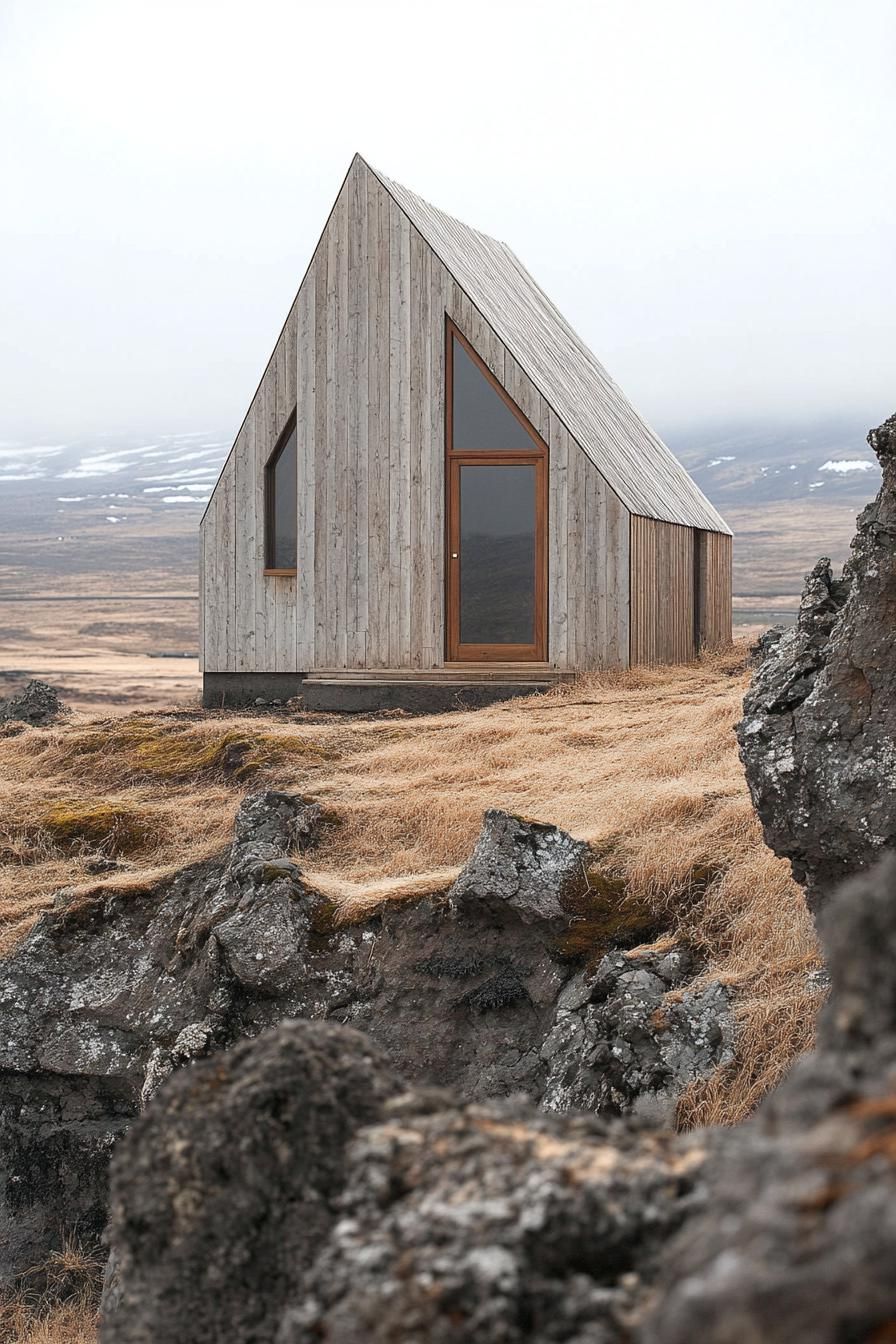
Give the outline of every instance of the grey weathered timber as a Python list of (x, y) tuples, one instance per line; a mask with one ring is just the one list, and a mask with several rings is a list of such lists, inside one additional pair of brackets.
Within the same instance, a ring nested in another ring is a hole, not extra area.
[[(446, 318), (453, 322), (547, 446), (547, 668), (576, 671), (690, 657), (698, 643), (714, 646), (730, 638), (730, 537), (724, 524), (671, 454), (641, 420), (511, 252), (379, 175), (355, 156), (201, 523), (201, 654), (205, 674), (302, 675), (320, 669), (438, 671), (446, 662), (445, 512)], [(265, 466), (294, 409), (297, 417), (297, 558), (295, 575), (264, 573)]]
[[(689, 661), (698, 651), (695, 598), (695, 537), (699, 535), (695, 529), (633, 516), (631, 526), (631, 658), (633, 663), (671, 663)], [(716, 640), (716, 644), (730, 642), (730, 620), (725, 636)], [(707, 637), (699, 642), (708, 647), (714, 643), (708, 630)], [(711, 593), (710, 601), (718, 606), (719, 597)]]

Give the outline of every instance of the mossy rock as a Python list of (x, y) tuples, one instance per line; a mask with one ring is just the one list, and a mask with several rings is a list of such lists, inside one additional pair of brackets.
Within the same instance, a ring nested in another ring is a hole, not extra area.
[(40, 827), (55, 844), (70, 848), (84, 848), (101, 849), (108, 854), (126, 854), (142, 849), (155, 840), (157, 831), (153, 821), (145, 812), (129, 805), (99, 801), (64, 800), (51, 804), (40, 820)]
[(570, 896), (564, 900), (564, 906), (570, 916), (570, 926), (558, 942), (558, 951), (565, 960), (581, 962), (590, 967), (594, 965), (612, 948), (628, 948), (652, 941), (662, 932), (664, 922), (647, 900), (636, 898), (629, 894), (624, 880), (610, 876), (595, 868), (588, 871), (589, 889), (582, 894)]
[(297, 755), (308, 765), (321, 764), (333, 755), (298, 734), (247, 733), (233, 728), (203, 734), (138, 716), (119, 723), (74, 734), (69, 744), (75, 756), (95, 762), (97, 758), (121, 757), (134, 776), (175, 782), (210, 776), (242, 783), (264, 768), (293, 760)]

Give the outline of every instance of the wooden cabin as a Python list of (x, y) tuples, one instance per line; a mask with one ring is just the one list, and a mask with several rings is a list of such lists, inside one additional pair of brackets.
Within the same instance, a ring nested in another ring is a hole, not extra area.
[(731, 534), (725, 523), (667, 447), (647, 425), (509, 248), (435, 208), (355, 156), (201, 522), (201, 660), (207, 706), (303, 695), (309, 707), (366, 709), (391, 705), (436, 707), (529, 691), (589, 669), (689, 660), (699, 648), (722, 646), (731, 638)]

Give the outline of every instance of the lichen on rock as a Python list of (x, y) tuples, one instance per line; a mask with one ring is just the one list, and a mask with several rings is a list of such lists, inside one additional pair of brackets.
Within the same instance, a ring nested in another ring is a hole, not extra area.
[(689, 1084), (731, 1061), (736, 1031), (728, 990), (715, 980), (691, 990), (684, 987), (698, 969), (688, 948), (662, 945), (628, 953), (607, 953), (594, 972), (582, 972), (563, 989), (558, 1001), (555, 1023), (540, 1050), (548, 1070), (541, 1101), (547, 1109), (562, 1111), (578, 1108), (616, 1114), (636, 1111), (673, 1124), (678, 1097)]
[(841, 879), (870, 867), (883, 852), (896, 846), (896, 415), (867, 436), (884, 469), (878, 498), (862, 512), (842, 579), (834, 578), (828, 559), (821, 559), (807, 577), (796, 626), (767, 648), (744, 702), (744, 716), (737, 730), (749, 788), (770, 847), (791, 861), (795, 878), (806, 887), (809, 904), (816, 911)]

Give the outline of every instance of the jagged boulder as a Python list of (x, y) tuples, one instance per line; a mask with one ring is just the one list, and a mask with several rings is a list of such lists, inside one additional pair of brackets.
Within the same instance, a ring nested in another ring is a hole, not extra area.
[(684, 988), (698, 968), (688, 948), (663, 945), (605, 955), (594, 972), (582, 972), (565, 986), (558, 1001), (555, 1023), (540, 1052), (549, 1067), (541, 1102), (548, 1110), (588, 1109), (610, 1115), (634, 1111), (673, 1123), (677, 1099), (688, 1084), (729, 1062), (734, 1054), (735, 1025), (728, 990), (716, 980), (692, 990)]
[(591, 851), (586, 843), (576, 840), (558, 827), (531, 821), (495, 808), (485, 812), (482, 828), (471, 857), (448, 893), (448, 900), (458, 908), (468, 907), (470, 902), (485, 903), (502, 910), (508, 906), (518, 912), (524, 920), (565, 920), (567, 912), (564, 900), (588, 887), (586, 871)]
[(842, 886), (819, 920), (832, 980), (830, 1000), (820, 1018), (817, 1049), (798, 1063), (753, 1119), (737, 1130), (717, 1132), (705, 1173), (702, 1208), (667, 1252), (652, 1311), (641, 1338), (647, 1344), (834, 1344), (891, 1340), (896, 1312), (896, 1038), (896, 858), (889, 856), (871, 873)]
[(0, 723), (9, 722), (17, 722), (40, 727), (47, 726), (68, 712), (54, 687), (40, 680), (32, 679), (21, 693), (0, 701)]
[(581, 1034), (571, 1032), (563, 989), (579, 970), (591, 903), (601, 898), (588, 887), (588, 847), (556, 828), (488, 812), (470, 862), (449, 891), (412, 902), (387, 903), (364, 924), (342, 928), (329, 901), (308, 887), (294, 855), (312, 842), (320, 811), (301, 797), (269, 791), (245, 798), (236, 816), (233, 844), (225, 861), (201, 864), (150, 888), (63, 899), (0, 966), (0, 1142), (12, 1158), (0, 1172), (0, 1283), (8, 1283), (59, 1245), (68, 1232), (91, 1241), (103, 1231), (109, 1154), (127, 1125), (172, 1072), (287, 1018), (338, 1020), (366, 1031), (408, 1084), (450, 1086), (465, 1100), (520, 1093), (553, 1106), (579, 1104), (613, 1112), (630, 1110), (645, 1093), (668, 1110), (694, 1072), (724, 1059), (729, 1023), (723, 994), (690, 1000), (685, 981), (700, 968), (682, 961), (675, 977), (666, 958), (649, 972), (626, 959), (594, 977), (575, 1014)]
[(168, 1081), (119, 1147), (114, 1163), (109, 1236), (115, 1268), (104, 1299), (103, 1344), (144, 1344), (165, 1338), (188, 1344), (227, 1339), (228, 1344), (308, 1344), (325, 1338), (335, 1344), (417, 1344), (509, 1344), (629, 1340), (627, 1320), (642, 1300), (661, 1246), (683, 1219), (704, 1157), (700, 1142), (599, 1121), (591, 1116), (545, 1116), (522, 1100), (462, 1105), (442, 1089), (401, 1093), (377, 1048), (357, 1032), (327, 1024), (288, 1023), (213, 1060), (202, 1061)]
[(744, 703), (744, 717), (736, 730), (750, 790), (770, 847), (790, 859), (796, 879), (805, 885), (810, 906), (816, 910), (843, 877), (870, 867), (883, 851), (896, 847), (896, 415), (867, 436), (884, 469), (878, 498), (863, 511), (842, 580), (833, 577), (828, 559), (822, 559), (808, 576), (796, 626), (767, 648)]
[(359, 1344), (570, 1344), (627, 1344), (630, 1319), (642, 1302), (661, 1245), (681, 1223), (704, 1156), (699, 1142), (603, 1123), (591, 1116), (545, 1116), (516, 1101), (463, 1107), (441, 1104), (425, 1114), (413, 1094), (389, 1105), (384, 1123), (361, 1131), (350, 1149), (340, 1218), (306, 1278), (305, 1293), (284, 1312), (276, 1344)]
[(385, 1100), (400, 1089), (381, 1052), (362, 1034), (329, 1024), (292, 1021), (211, 1060), (202, 1061), (169, 1080), (149, 1109), (133, 1126), (115, 1155), (111, 1185), (109, 1238), (114, 1252), (114, 1272), (103, 1299), (103, 1344), (154, 1344), (161, 1340), (206, 1344), (211, 1340), (272, 1340), (283, 1308), (304, 1288), (304, 1274), (333, 1225), (344, 1176), (346, 1144), (358, 1126), (379, 1120)]

